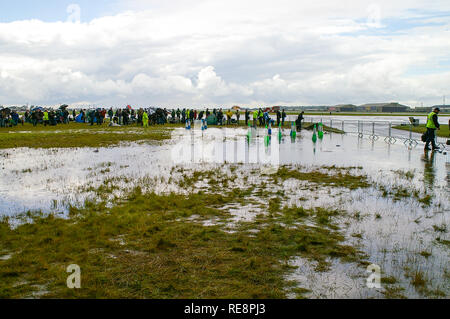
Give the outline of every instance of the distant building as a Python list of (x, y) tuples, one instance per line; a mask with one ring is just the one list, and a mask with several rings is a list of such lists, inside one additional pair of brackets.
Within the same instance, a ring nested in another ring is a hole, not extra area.
[[(339, 104), (341, 105), (337, 105), (334, 107), (337, 112), (353, 112), (357, 111), (357, 107), (355, 105), (351, 104)], [(329, 111), (331, 111), (330, 109), (329, 107)]]
[(390, 102), (392, 103), (371, 103), (362, 105), (358, 107), (359, 112), (360, 111), (375, 112), (407, 112), (411, 110), (410, 107), (394, 102)]

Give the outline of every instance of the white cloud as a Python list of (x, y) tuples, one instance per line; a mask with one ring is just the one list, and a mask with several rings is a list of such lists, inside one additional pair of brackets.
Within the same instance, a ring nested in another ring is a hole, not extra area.
[[(450, 81), (449, 70), (439, 68), (439, 61), (449, 60), (450, 38), (448, 17), (431, 17), (420, 10), (426, 5), (428, 11), (450, 11), (449, 1), (358, 1), (354, 0), (305, 2), (292, 0), (202, 1), (175, 1), (169, 2), (136, 0), (119, 3), (122, 13), (93, 20), (88, 23), (55, 22), (50, 23), (34, 20), (0, 23), (0, 104), (23, 104), (89, 103), (112, 105), (184, 105), (188, 106), (236, 104), (317, 104), (360, 103), (390, 100), (415, 103), (438, 103), (444, 93), (450, 95), (447, 85)], [(420, 19), (424, 17), (429, 24), (407, 29), (401, 32), (389, 31), (389, 21), (410, 18)], [(428, 72), (414, 73), (417, 68)]]

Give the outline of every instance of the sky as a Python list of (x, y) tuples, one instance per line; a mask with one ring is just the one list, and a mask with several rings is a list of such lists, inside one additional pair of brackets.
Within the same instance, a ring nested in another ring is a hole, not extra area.
[(444, 94), (450, 101), (450, 0), (400, 0), (396, 1), (332, 0), (301, 1), (297, 0), (112, 0), (71, 0), (26, 0), (6, 1), (0, 0), (0, 105), (39, 105), (48, 106), (66, 103), (72, 105), (123, 106), (129, 104), (135, 106), (194, 107), (217, 106), (328, 105), (397, 102), (414, 107), (442, 104)]

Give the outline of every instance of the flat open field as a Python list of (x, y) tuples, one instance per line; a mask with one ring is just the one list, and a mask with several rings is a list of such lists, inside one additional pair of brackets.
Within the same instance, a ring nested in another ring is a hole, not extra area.
[[(140, 126), (133, 125), (118, 127), (111, 127), (105, 124), (101, 125), (93, 125), (76, 123), (72, 123), (53, 126), (44, 126), (42, 125), (34, 126), (28, 123), (8, 128), (0, 128), (0, 149), (23, 147), (38, 148), (49, 148), (58, 147), (62, 148), (83, 147), (105, 147), (119, 144), (124, 142), (149, 141), (162, 141), (170, 138), (171, 130), (175, 128), (182, 128), (185, 124), (171, 124), (151, 126), (144, 128)], [(245, 127), (245, 121), (240, 121), (239, 125), (235, 124), (220, 126), (222, 128), (228, 128)], [(324, 131), (332, 131), (336, 133), (343, 132), (337, 129), (324, 126)], [(304, 123), (304, 129), (312, 129), (312, 123)], [(285, 123), (284, 128), (289, 128), (291, 124)]]
[[(0, 130), (1, 137), (12, 136), (0, 151), (0, 298), (425, 298), (444, 298), (449, 295), (448, 247), (449, 195), (445, 157), (440, 154), (423, 154), (421, 150), (330, 132), (314, 143), (311, 131), (303, 130), (293, 139), (287, 126), (267, 140), (265, 128), (248, 130), (244, 125), (188, 131), (179, 126), (129, 127), (113, 128), (72, 124), (58, 127), (21, 127)], [(81, 272), (81, 289), (69, 289), (66, 284), (68, 265), (79, 265)], [(367, 286), (367, 267), (374, 264), (381, 268), (381, 287), (374, 289)]]

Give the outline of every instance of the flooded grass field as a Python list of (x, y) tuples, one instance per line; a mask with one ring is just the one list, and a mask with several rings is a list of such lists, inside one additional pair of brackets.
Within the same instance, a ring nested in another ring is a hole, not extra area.
[[(450, 295), (449, 242), (449, 156), (439, 153), (424, 153), (422, 144), (410, 149), (401, 143), (390, 144), (353, 135), (325, 132), (324, 138), (312, 143), (312, 131), (302, 130), (294, 140), (285, 128), (279, 138), (277, 128), (268, 142), (265, 129), (251, 130), (242, 127), (187, 131), (180, 127), (163, 130), (166, 138), (154, 138), (147, 133), (123, 133), (143, 136), (107, 144), (106, 148), (97, 143), (86, 147), (17, 147), (0, 149), (0, 297), (7, 298), (446, 298)], [(73, 290), (66, 287), (67, 267), (70, 263), (79, 265), (82, 273), (82, 288)], [(380, 287), (370, 288), (368, 266), (380, 267)], [(100, 130), (94, 135), (111, 134)]]

